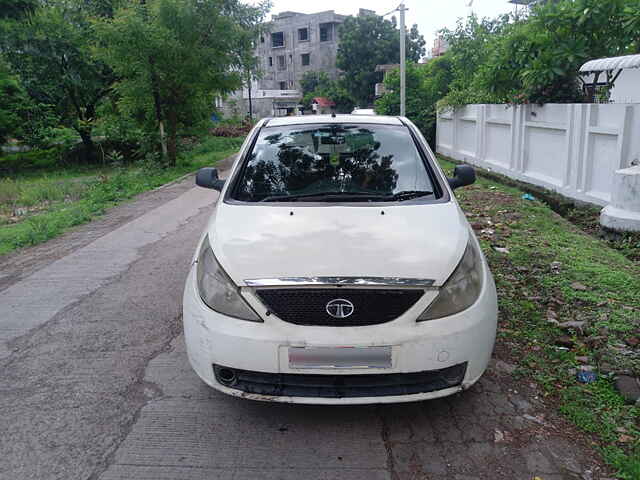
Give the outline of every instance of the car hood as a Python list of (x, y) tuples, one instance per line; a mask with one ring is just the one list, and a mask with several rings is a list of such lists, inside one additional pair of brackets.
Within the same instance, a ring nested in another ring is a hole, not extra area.
[(469, 228), (463, 213), (454, 202), (438, 204), (383, 206), (338, 206), (302, 207), (241, 205), (220, 203), (208, 226), (209, 239), (216, 257), (221, 265), (237, 285), (246, 285), (245, 280), (293, 277), (388, 277), (432, 279), (435, 285), (442, 285), (454, 270), (462, 256), (468, 240)]

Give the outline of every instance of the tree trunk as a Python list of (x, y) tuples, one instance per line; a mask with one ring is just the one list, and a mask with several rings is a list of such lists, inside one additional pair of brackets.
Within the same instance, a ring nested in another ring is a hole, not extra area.
[(82, 141), (83, 147), (83, 159), (87, 162), (91, 162), (95, 161), (95, 157), (96, 151), (95, 144), (91, 136), (91, 130), (89, 129), (76, 128), (76, 130), (80, 136)]
[[(158, 77), (155, 68), (155, 60), (153, 56), (149, 56), (148, 60), (150, 69), (152, 97), (153, 97), (156, 120), (158, 123), (162, 155), (163, 159), (167, 159), (168, 149), (165, 133), (162, 104), (160, 93)], [(149, 17), (146, 8), (146, 0), (140, 0), (140, 4), (145, 8), (144, 12), (145, 20)], [(173, 162), (175, 163), (175, 158)]]
[(149, 62), (151, 73), (151, 86), (154, 103), (156, 118), (159, 128), (161, 146), (163, 159), (166, 159), (168, 150), (165, 133), (163, 113), (162, 102), (159, 91), (158, 80), (155, 68), (155, 62), (153, 57), (149, 57)]
[(174, 108), (170, 107), (166, 109), (167, 117), (167, 127), (168, 131), (167, 140), (167, 157), (169, 166), (176, 166), (177, 148), (177, 113)]
[(164, 125), (164, 123), (160, 118), (159, 123), (159, 130), (161, 147), (162, 153), (162, 157), (165, 158), (167, 157), (167, 143)]

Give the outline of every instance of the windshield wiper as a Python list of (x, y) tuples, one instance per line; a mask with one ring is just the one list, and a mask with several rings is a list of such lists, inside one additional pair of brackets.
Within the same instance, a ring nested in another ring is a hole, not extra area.
[(384, 197), (389, 201), (399, 200), (399, 201), (412, 199), (424, 196), (433, 195), (434, 192), (430, 191), (421, 191), (418, 190), (414, 191), (404, 191), (398, 192), (394, 194)]
[(276, 195), (267, 197), (261, 200), (261, 202), (276, 202), (306, 200), (331, 201), (402, 201), (434, 194), (430, 191), (417, 191), (403, 191), (392, 194), (379, 194), (363, 192), (319, 192), (306, 194)]
[(296, 201), (302, 199), (308, 200), (315, 199), (321, 201), (329, 201), (352, 200), (361, 201), (380, 200), (384, 200), (388, 198), (388, 195), (382, 195), (364, 192), (315, 192), (317, 193), (284, 195), (277, 195), (266, 197), (260, 201), (263, 202)]

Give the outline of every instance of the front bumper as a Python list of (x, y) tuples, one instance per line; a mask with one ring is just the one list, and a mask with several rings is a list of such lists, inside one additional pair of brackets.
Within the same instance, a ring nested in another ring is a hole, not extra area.
[[(184, 293), (183, 316), (186, 347), (191, 365), (204, 382), (216, 389), (231, 395), (256, 400), (314, 404), (353, 404), (390, 403), (416, 401), (447, 396), (468, 388), (476, 382), (484, 372), (490, 359), (495, 339), (497, 318), (497, 301), (494, 283), (488, 268), (484, 268), (485, 281), (480, 297), (473, 306), (461, 313), (441, 319), (418, 323), (414, 320), (434, 299), (438, 292), (428, 290), (421, 299), (404, 314), (393, 321), (378, 325), (347, 327), (300, 326), (284, 322), (273, 315), (267, 316), (265, 309), (251, 288), (242, 288), (242, 295), (263, 319), (265, 323), (255, 323), (227, 317), (211, 310), (202, 301), (197, 291), (194, 265), (187, 280)], [(214, 365), (251, 373), (309, 376), (324, 375), (334, 378), (345, 376), (342, 385), (349, 385), (349, 375), (355, 381), (357, 377), (423, 373), (442, 371), (462, 364), (466, 365), (462, 381), (451, 387), (441, 384), (438, 389), (421, 393), (401, 393), (391, 390), (386, 394), (378, 392), (372, 396), (353, 396), (345, 389), (345, 396), (298, 396), (285, 394), (296, 390), (264, 390), (269, 394), (248, 392), (221, 384), (214, 371)], [(338, 347), (346, 346), (354, 347), (391, 346), (391, 368), (321, 368), (307, 369), (293, 368), (289, 363), (289, 347), (305, 347), (309, 346)]]

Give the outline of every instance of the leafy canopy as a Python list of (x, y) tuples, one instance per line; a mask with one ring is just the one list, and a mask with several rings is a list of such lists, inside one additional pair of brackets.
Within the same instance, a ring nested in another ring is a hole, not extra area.
[(301, 85), (303, 97), (302, 103), (306, 108), (311, 109), (311, 104), (314, 97), (326, 97), (332, 100), (336, 104), (335, 109), (337, 113), (350, 113), (353, 109), (355, 104), (352, 98), (339, 80), (333, 80), (328, 76), (326, 72), (306, 72), (301, 79)]
[(3, 18), (19, 19), (35, 10), (37, 6), (37, 0), (0, 0), (0, 19)]
[(169, 147), (170, 162), (175, 163), (175, 144), (178, 127), (192, 125), (204, 119), (210, 112), (215, 96), (231, 92), (241, 85), (241, 73), (247, 69), (247, 63), (256, 61), (250, 53), (266, 8), (265, 3), (253, 8), (235, 0), (153, 0), (146, 3), (129, 3), (116, 11), (112, 19), (104, 19), (95, 25), (100, 41), (96, 52), (97, 56), (114, 70), (119, 78), (115, 86), (118, 97), (118, 106), (122, 114), (138, 119), (150, 130), (166, 122)]
[[(380, 73), (375, 71), (377, 65), (399, 63), (399, 32), (395, 19), (390, 21), (376, 15), (362, 15), (355, 17), (348, 17), (339, 28), (340, 38), (337, 56), (337, 67), (344, 72), (343, 81), (344, 88), (361, 107), (373, 104), (375, 93), (375, 85), (380, 79)], [(425, 53), (425, 40), (419, 33), (415, 24), (407, 34), (407, 61), (417, 62)]]
[(28, 102), (27, 95), (18, 79), (9, 69), (4, 61), (0, 56), (0, 144), (3, 144), (11, 136), (19, 136), (22, 132), (22, 119), (20, 114)]
[[(431, 61), (424, 66), (417, 65), (409, 66), (407, 73), (407, 114), (420, 128), (431, 144), (435, 142), (436, 105), (443, 108), (474, 103), (521, 103), (580, 102), (585, 101), (578, 78), (580, 66), (589, 59), (634, 53), (640, 49), (640, 0), (560, 0), (537, 5), (527, 17), (505, 15), (492, 19), (479, 19), (474, 15), (469, 16), (465, 22), (459, 21), (455, 29), (441, 31), (449, 44), (449, 49), (443, 57)], [(397, 71), (389, 73), (385, 82), (387, 93), (375, 103), (378, 113), (397, 115), (399, 111), (399, 76)]]
[[(82, 138), (87, 148), (86, 155), (91, 156), (93, 148), (91, 133), (95, 121), (96, 109), (99, 103), (108, 93), (114, 78), (112, 71), (106, 65), (92, 55), (91, 47), (95, 39), (85, 2), (69, 0), (39, 7), (31, 14), (19, 21), (5, 22), (2, 49), (14, 72), (19, 76), (26, 91), (37, 107), (32, 113), (35, 117), (51, 119), (54, 123), (75, 129)], [(38, 131), (31, 138), (37, 143)]]
[(471, 15), (465, 24), (460, 22), (454, 31), (442, 31), (451, 46), (447, 55), (452, 61), (454, 76), (450, 93), (443, 104), (458, 105), (469, 103), (523, 103), (578, 102), (583, 101), (578, 75), (580, 66), (589, 59), (630, 54), (640, 50), (640, 3), (636, 0), (561, 0), (537, 5), (529, 16), (524, 18), (505, 16), (492, 20), (479, 20)]
[[(448, 93), (453, 76), (450, 59), (446, 56), (434, 59), (425, 64), (419, 64), (411, 63), (407, 64), (407, 117), (411, 119), (421, 131), (429, 143), (435, 148), (436, 121), (437, 115), (436, 106), (438, 101)], [(397, 69), (387, 74), (385, 81), (386, 93), (376, 101), (376, 112), (385, 115), (400, 115), (400, 79), (399, 70)]]

